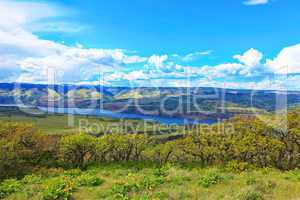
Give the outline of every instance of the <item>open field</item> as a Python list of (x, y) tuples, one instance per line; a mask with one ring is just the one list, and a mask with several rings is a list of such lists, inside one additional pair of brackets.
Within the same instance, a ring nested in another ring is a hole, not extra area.
[(31, 116), (20, 112), (8, 113), (0, 112), (0, 121), (5, 122), (18, 122), (32, 124), (39, 129), (44, 133), (49, 134), (56, 134), (61, 135), (66, 134), (70, 134), (84, 131), (95, 134), (101, 134), (113, 132), (122, 133), (126, 132), (139, 133), (159, 134), (166, 133), (172, 133), (177, 132), (169, 127), (161, 124), (148, 122), (146, 124), (143, 120), (127, 119), (116, 119), (104, 117), (89, 116), (81, 115), (77, 115), (71, 116), (60, 114), (49, 114), (41, 116)]
[[(129, 164), (117, 164), (103, 165), (99, 167), (90, 167), (87, 171), (54, 169), (42, 170), (33, 175), (28, 176), (14, 183), (21, 186), (4, 199), (11, 200), (21, 200), (30, 199), (32, 200), (45, 199), (49, 192), (55, 187), (65, 190), (66, 195), (75, 200), (114, 199), (138, 199), (142, 200), (151, 199), (186, 199), (209, 200), (235, 200), (239, 199), (244, 200), (282, 200), (287, 199), (292, 200), (296, 200), (300, 198), (300, 171), (281, 172), (277, 170), (268, 168), (241, 172), (240, 173), (218, 168), (208, 168), (204, 169), (193, 167), (182, 167), (169, 165), (159, 168), (151, 165), (147, 165), (139, 163)], [(59, 181), (67, 182), (60, 187), (53, 185), (61, 183)], [(85, 178), (85, 182), (81, 180)]]

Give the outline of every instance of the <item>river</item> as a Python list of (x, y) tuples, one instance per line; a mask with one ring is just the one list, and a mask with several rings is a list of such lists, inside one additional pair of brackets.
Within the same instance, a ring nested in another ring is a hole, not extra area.
[(89, 115), (94, 116), (105, 117), (123, 119), (137, 119), (151, 121), (157, 122), (163, 124), (185, 125), (190, 124), (212, 124), (217, 122), (217, 119), (193, 120), (185, 118), (175, 117), (169, 117), (155, 116), (138, 114), (120, 113), (107, 110), (93, 109), (71, 108), (58, 108), (38, 107), (40, 111), (51, 113), (63, 114), (82, 115)]

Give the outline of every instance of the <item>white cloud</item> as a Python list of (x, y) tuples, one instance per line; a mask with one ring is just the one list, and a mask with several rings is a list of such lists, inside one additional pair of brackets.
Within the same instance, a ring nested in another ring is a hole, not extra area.
[(0, 2), (0, 66), (2, 81), (39, 82), (47, 82), (49, 73), (51, 70), (56, 72), (57, 81), (64, 82), (77, 82), (91, 80), (103, 72), (111, 71), (116, 68), (126, 64), (145, 62), (148, 59), (135, 55), (126, 55), (124, 51), (119, 49), (86, 49), (81, 45), (76, 47), (72, 47), (52, 41), (41, 39), (30, 31), (29, 25), (36, 21), (55, 17), (62, 16), (59, 8), (55, 8), (47, 4), (21, 1), (7, 1), (5, 0)]
[(57, 81), (64, 82), (73, 82), (86, 80), (91, 80), (95, 78), (99, 78), (104, 73), (112, 72), (121, 68), (123, 64), (128, 63), (139, 62), (144, 59), (135, 56), (131, 57), (124, 54), (122, 50), (89, 49), (65, 47), (67, 48), (59, 54), (53, 54), (48, 56), (40, 57), (32, 57), (22, 60), (18, 63), (24, 73), (20, 75), (19, 81), (33, 81), (37, 79), (40, 81), (47, 81), (47, 73), (49, 73), (49, 69), (56, 71)]
[(253, 6), (257, 5), (261, 5), (269, 3), (269, 0), (248, 0), (243, 3), (246, 5)]
[(298, 44), (296, 45), (284, 48), (277, 56), (276, 58), (272, 60), (270, 59), (267, 60), (266, 65), (267, 66), (273, 71), (276, 73), (281, 74), (291, 74), (300, 73), (300, 44)]
[(182, 61), (187, 62), (195, 60), (199, 58), (200, 57), (209, 55), (213, 52), (210, 50), (206, 50), (208, 51), (197, 52), (191, 53), (186, 55), (182, 57)]
[[(195, 67), (178, 65), (173, 58), (169, 60), (168, 55), (154, 55), (147, 57), (136, 55), (136, 52), (131, 52), (120, 49), (86, 49), (83, 45), (69, 46), (65, 44), (43, 39), (32, 33), (33, 29), (41, 29), (50, 31), (56, 27), (59, 32), (70, 31), (58, 27), (65, 22), (55, 21), (56, 25), (38, 24), (45, 19), (52, 23), (50, 19), (65, 15), (62, 8), (58, 8), (44, 3), (37, 3), (22, 1), (12, 1), (2, 0), (0, 4), (0, 78), (2, 82), (7, 81), (34, 82), (46, 82), (55, 78), (48, 77), (54, 74), (57, 82), (70, 83), (86, 83), (103, 84), (112, 85), (116, 82), (121, 82), (133, 83), (139, 86), (203, 86), (208, 85), (216, 87), (226, 86), (236, 88), (246, 88), (257, 87), (262, 89), (266, 89), (274, 87), (279, 88), (283, 86), (290, 88), (295, 88), (299, 87), (294, 83), (300, 81), (300, 76), (294, 75), (300, 73), (300, 44), (293, 46), (284, 48), (274, 59), (267, 59), (266, 63), (262, 63), (263, 55), (261, 52), (253, 48), (240, 55), (232, 56), (237, 61), (229, 63), (221, 63), (217, 65)], [(172, 56), (187, 62), (209, 54), (213, 51), (205, 51), (203, 52), (197, 52), (181, 56), (176, 54)], [(283, 74), (287, 73), (293, 76), (286, 79), (274, 80), (270, 81), (264, 77), (259, 79), (252, 78), (262, 76), (265, 72), (277, 74)], [(130, 64), (140, 64), (140, 68), (131, 67)], [(102, 73), (106, 73), (104, 79), (101, 79)], [(80, 31), (75, 28), (73, 31)]]
[(203, 51), (190, 53), (186, 55), (181, 56), (177, 54), (172, 54), (171, 56), (180, 60), (184, 62), (188, 62), (196, 60), (200, 58), (201, 57), (210, 55), (213, 51), (211, 50), (205, 50), (207, 51)]
[(127, 74), (126, 74), (125, 78), (130, 81), (131, 80), (147, 79), (150, 78), (142, 71), (133, 71), (131, 72)]
[(194, 67), (188, 67), (186, 68), (186, 72), (191, 75), (193, 75), (195, 74), (210, 78), (210, 79), (215, 78), (219, 78), (223, 77), (240, 75), (239, 72), (245, 67), (241, 64), (237, 63), (224, 63), (226, 64), (222, 64), (214, 66), (210, 66)]
[(124, 54), (123, 61), (125, 64), (138, 63), (146, 62), (147, 60), (147, 58), (146, 57), (136, 56), (137, 55), (129, 56), (125, 56)]
[(148, 62), (149, 64), (154, 66), (158, 68), (163, 67), (164, 62), (168, 59), (168, 55), (162, 55), (160, 56), (155, 54), (151, 56), (148, 60)]
[(250, 49), (244, 53), (242, 54), (244, 55), (238, 55), (232, 56), (236, 59), (241, 63), (232, 62), (234, 63), (224, 63), (217, 65), (213, 66), (191, 67), (186, 68), (187, 72), (192, 75), (193, 74), (197, 74), (205, 77), (209, 77), (211, 79), (215, 78), (228, 77), (248, 77), (253, 76), (266, 71), (263, 66), (260, 62), (263, 56), (260, 52), (254, 49)]
[(251, 48), (242, 55), (236, 55), (232, 57), (238, 60), (245, 65), (250, 67), (254, 67), (258, 65), (262, 59), (263, 58), (263, 54), (257, 50), (252, 48)]

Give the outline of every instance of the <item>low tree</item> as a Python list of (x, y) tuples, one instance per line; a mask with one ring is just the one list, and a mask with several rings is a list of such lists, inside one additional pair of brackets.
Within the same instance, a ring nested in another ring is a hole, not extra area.
[(96, 139), (95, 137), (85, 134), (76, 134), (74, 135), (69, 135), (62, 137), (62, 138), (59, 144), (59, 148), (60, 156), (65, 163), (72, 166), (79, 167), (85, 167), (95, 159)]

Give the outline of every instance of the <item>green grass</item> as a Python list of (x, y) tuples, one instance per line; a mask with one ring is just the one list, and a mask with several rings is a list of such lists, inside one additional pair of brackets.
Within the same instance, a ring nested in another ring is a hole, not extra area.
[[(43, 199), (43, 195), (48, 197), (54, 194), (61, 194), (74, 200), (115, 199), (187, 199), (212, 200), (257, 200), (261, 199), (268, 200), (296, 199), (300, 198), (300, 181), (297, 179), (290, 179), (291, 176), (298, 176), (299, 171), (289, 172), (283, 172), (273, 169), (260, 169), (239, 173), (227, 171), (219, 168), (203, 168), (194, 167), (188, 168), (168, 165), (160, 169), (150, 164), (135, 163), (137, 164), (108, 164), (101, 166), (89, 168), (87, 171), (73, 170), (65, 171), (61, 169), (45, 169), (41, 170), (34, 175), (27, 176), (20, 180), (5, 181), (8, 186), (12, 187), (6, 195), (7, 200)], [(210, 184), (202, 184), (203, 181)], [(2, 184), (0, 188), (6, 186)]]

